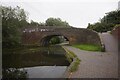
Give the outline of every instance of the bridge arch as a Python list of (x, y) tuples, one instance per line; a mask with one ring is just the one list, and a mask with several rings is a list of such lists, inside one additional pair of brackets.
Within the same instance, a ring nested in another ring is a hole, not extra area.
[(90, 44), (101, 45), (101, 41), (99, 36), (97, 32), (87, 29), (79, 28), (53, 28), (49, 27), (49, 28), (45, 26), (44, 27), (40, 27), (40, 26), (38, 27), (28, 27), (24, 29), (23, 28), (22, 43), (25, 45), (43, 45), (48, 44), (49, 41), (51, 37), (61, 35), (65, 37), (69, 40), (69, 44), (71, 45), (76, 44)]
[(70, 44), (70, 42), (69, 37), (62, 34), (53, 34), (49, 35), (43, 36), (41, 40), (40, 41), (40, 45), (43, 46), (47, 46), (51, 43), (49, 43), (52, 38), (56, 36), (63, 36), (65, 40), (66, 38), (67, 42), (68, 40)]

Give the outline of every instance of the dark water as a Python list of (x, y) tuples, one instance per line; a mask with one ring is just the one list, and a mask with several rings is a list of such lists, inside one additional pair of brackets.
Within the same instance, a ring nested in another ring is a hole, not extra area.
[(65, 56), (66, 52), (64, 50), (61, 46), (53, 46), (49, 47), (41, 47), (27, 48), (20, 50), (22, 49), (7, 51), (3, 51), (3, 55), (2, 57), (3, 65), (2, 63), (3, 69), (2, 68), (3, 76), (4, 77), (13, 77), (17, 78), (15, 77), (22, 78), (55, 78), (62, 77), (62, 76), (64, 73), (67, 67), (70, 63), (68, 61)]

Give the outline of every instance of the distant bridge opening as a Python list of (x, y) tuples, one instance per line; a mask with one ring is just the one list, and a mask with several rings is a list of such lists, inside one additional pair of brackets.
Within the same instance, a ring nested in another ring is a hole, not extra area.
[(62, 35), (48, 35), (50, 36), (46, 36), (43, 38), (42, 39), (40, 42), (42, 46), (55, 45), (65, 45), (69, 44), (69, 39), (66, 37)]

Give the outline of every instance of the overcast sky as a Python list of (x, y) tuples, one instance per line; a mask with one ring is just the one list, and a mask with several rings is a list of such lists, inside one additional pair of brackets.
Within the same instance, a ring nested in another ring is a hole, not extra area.
[(38, 0), (40, 1), (36, 0), (32, 1), (34, 0), (29, 1), (31, 0), (20, 0), (22, 1), (16, 0), (17, 1), (11, 0), (1, 0), (1, 2), (0, 4), (3, 5), (10, 6), (14, 7), (19, 6), (27, 11), (29, 17), (28, 21), (33, 20), (39, 22), (45, 22), (46, 19), (50, 17), (58, 18), (58, 17), (62, 19), (63, 21), (67, 21), (70, 25), (75, 27), (86, 28), (89, 22), (90, 23), (94, 23), (100, 20), (100, 18), (102, 18), (105, 14), (105, 13), (115, 10), (117, 10), (118, 6), (118, 1), (120, 0), (98, 0), (100, 1), (96, 0)]

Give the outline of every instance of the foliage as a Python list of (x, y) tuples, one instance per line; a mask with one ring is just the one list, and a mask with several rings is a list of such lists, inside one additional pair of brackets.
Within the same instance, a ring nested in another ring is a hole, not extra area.
[(69, 62), (71, 63), (75, 57), (77, 57), (73, 52), (67, 49), (65, 49), (67, 53), (66, 56)]
[(2, 39), (3, 47), (7, 48), (8, 47), (12, 47), (20, 44), (20, 39), (21, 41), (20, 37), (21, 33), (20, 35), (20, 29), (26, 25), (27, 25), (27, 21), (25, 20), (27, 20), (27, 16), (24, 10), (25, 9), (22, 9), (19, 7), (18, 6), (14, 8), (10, 7), (0, 6), (0, 8), (2, 12), (1, 11), (2, 15), (2, 37), (3, 41)]
[[(19, 7), (18, 6), (14, 8), (10, 7), (0, 6), (1, 11), (0, 11), (2, 14), (2, 40), (3, 48), (7, 48), (19, 46), (21, 43), (21, 33), (20, 29), (24, 27), (29, 25), (32, 26), (60, 26), (69, 27), (69, 24), (65, 21), (63, 21), (59, 18), (48, 18), (46, 21), (46, 23), (42, 23), (42, 22), (39, 23), (32, 20), (31, 21), (29, 24), (27, 21), (27, 15), (25, 11)], [(52, 38), (51, 43), (54, 44), (59, 43), (60, 41), (60, 39), (56, 37), (54, 38)]]
[(3, 80), (6, 79), (12, 78), (13, 79), (18, 79), (18, 80), (22, 78), (22, 80), (26, 80), (28, 78), (27, 71), (23, 69), (24, 70), (20, 70), (16, 68), (9, 68), (7, 69), (3, 69), (2, 74), (3, 72)]
[(32, 20), (31, 21), (29, 25), (32, 26), (40, 26), (40, 24), (39, 23)]
[(120, 24), (120, 10), (115, 10), (117, 11), (112, 11), (108, 13), (106, 13), (106, 15), (100, 20), (101, 21), (93, 24), (91, 24), (89, 23), (87, 28), (90, 29), (94, 30), (98, 32), (103, 32), (110, 31), (116, 26), (114, 25)]
[(44, 22), (40, 22), (39, 25), (41, 26), (45, 26), (45, 23)]
[(56, 44), (60, 43), (60, 39), (59, 36), (56, 36), (54, 37), (50, 40), (51, 45), (52, 44)]
[(70, 63), (69, 70), (70, 72), (74, 72), (77, 71), (78, 68), (81, 60), (76, 56), (78, 55), (76, 55), (71, 51), (65, 48), (63, 49), (65, 49), (67, 53), (66, 56), (68, 60), (71, 64)]
[(39, 23), (32, 20), (31, 21), (29, 24), (31, 26), (52, 26), (60, 28), (66, 28), (67, 26), (67, 28), (71, 26), (65, 21), (63, 21), (59, 18), (53, 18), (52, 17), (48, 18), (45, 22), (46, 23), (42, 22)]
[(65, 21), (63, 21), (59, 18), (48, 18), (46, 21), (46, 25), (49, 26), (59, 26), (70, 27), (68, 23)]
[(112, 11), (108, 13), (106, 13), (106, 17), (105, 15), (101, 20), (101, 22), (109, 23), (116, 24), (120, 24), (120, 10), (115, 10), (117, 11)]
[(80, 63), (80, 60), (77, 58), (76, 57), (73, 63), (70, 68), (70, 71), (73, 72), (77, 71)]
[(48, 18), (45, 22), (46, 23), (42, 22), (39, 23), (32, 20), (31, 21), (29, 24), (31, 26), (54, 26), (58, 27), (56, 26), (61, 27), (70, 27), (68, 23), (65, 21), (63, 21), (59, 18), (53, 18), (52, 17)]
[[(58, 27), (61, 28), (59, 27), (64, 28), (69, 28), (71, 26), (65, 21), (63, 21), (59, 18), (48, 18), (45, 23), (46, 26), (53, 26)], [(57, 44), (61, 42), (60, 38), (58, 36), (56, 36), (54, 37), (50, 40), (51, 45), (52, 44)], [(43, 25), (44, 25), (44, 24), (43, 23)]]
[(114, 27), (116, 28), (120, 27), (120, 24), (118, 24)]
[(102, 23), (98, 22), (94, 24), (88, 24), (90, 25), (86, 28), (94, 30), (98, 32), (104, 32), (111, 31), (113, 28), (114, 24), (110, 23), (109, 24), (105, 23)]
[(101, 51), (102, 49), (102, 47), (97, 45), (87, 44), (81, 44), (77, 45), (74, 45), (72, 46), (78, 48), (82, 50), (93, 51)]

